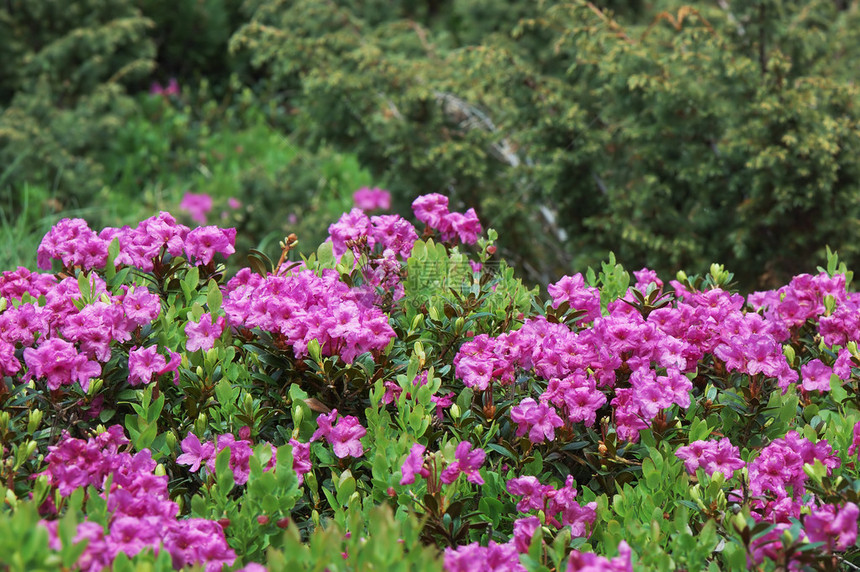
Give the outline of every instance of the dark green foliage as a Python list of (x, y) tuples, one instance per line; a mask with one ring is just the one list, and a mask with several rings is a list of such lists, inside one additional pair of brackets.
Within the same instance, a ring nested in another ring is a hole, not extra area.
[[(91, 155), (100, 149), (117, 133), (130, 110), (131, 102), (124, 93), (126, 86), (145, 77), (153, 68), (154, 46), (147, 36), (151, 21), (143, 17), (130, 0), (93, 0), (69, 3), (60, 10), (55, 2), (45, 0), (12, 1), (0, 6), (0, 34), (3, 38), (0, 56), (0, 188), (14, 197), (20, 196), (26, 183), (40, 185), (55, 190), (59, 208), (74, 208), (89, 200), (102, 186), (102, 170)], [(22, 206), (14, 204), (13, 215)]]
[(155, 24), (151, 31), (151, 36), (157, 47), (158, 77), (165, 81), (170, 77), (177, 77), (184, 80), (206, 78), (224, 89), (230, 77), (231, 62), (227, 52), (227, 44), (240, 19), (239, 9), (242, 0), (135, 0), (134, 4)]
[[(282, 89), (298, 113), (296, 126), (309, 143), (330, 142), (354, 152), (402, 198), (419, 191), (447, 193), (455, 206), (473, 203), (489, 224), (506, 229), (501, 247), (534, 277), (543, 280), (595, 263), (612, 248), (629, 267), (703, 268), (714, 259), (728, 263), (746, 288), (782, 282), (830, 242), (850, 261), (856, 258), (859, 175), (854, 159), (860, 136), (857, 87), (851, 81), (860, 11), (830, 1), (802, 2), (775, 0), (694, 6), (668, 0), (651, 4), (568, 2), (452, 2), (444, 17), (429, 19), (392, 8), (385, 20), (371, 7), (348, 2), (257, 0), (252, 21), (235, 35), (230, 45)], [(567, 249), (551, 247), (563, 238)]]

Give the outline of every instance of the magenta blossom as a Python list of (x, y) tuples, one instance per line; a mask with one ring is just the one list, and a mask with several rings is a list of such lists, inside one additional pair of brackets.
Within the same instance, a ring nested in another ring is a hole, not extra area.
[(152, 382), (155, 376), (162, 375), (169, 372), (174, 372), (174, 381), (178, 381), (178, 366), (181, 358), (178, 353), (168, 350), (170, 357), (169, 362), (165, 357), (158, 353), (158, 346), (152, 346), (145, 348), (139, 348), (135, 346), (129, 353), (129, 376), (128, 380), (130, 385), (135, 386)]
[(185, 439), (181, 443), (183, 454), (178, 455), (176, 463), (190, 466), (191, 473), (199, 470), (201, 466), (205, 466), (215, 458), (215, 448), (213, 443), (209, 442), (202, 444), (197, 436), (193, 433), (189, 432)]
[(197, 194), (186, 192), (183, 197), (180, 203), (179, 208), (189, 214), (194, 221), (201, 225), (205, 225), (207, 221), (207, 214), (213, 209), (213, 201), (212, 197), (205, 193)]
[(628, 544), (622, 540), (619, 544), (618, 549), (619, 555), (611, 559), (591, 553), (575, 550), (571, 552), (568, 562), (567, 572), (632, 572), (633, 570), (631, 558), (632, 552)]
[(563, 426), (564, 422), (550, 405), (543, 403), (538, 404), (533, 398), (526, 398), (518, 405), (511, 409), (511, 419), (519, 425), (516, 434), (519, 438), (527, 433), (531, 443), (540, 443), (546, 440), (551, 441), (555, 438), (555, 429)]
[(213, 347), (215, 342), (220, 336), (223, 331), (225, 324), (225, 316), (218, 317), (214, 322), (210, 313), (203, 313), (199, 322), (189, 321), (186, 325), (184, 331), (188, 337), (186, 343), (186, 348), (189, 352), (199, 350), (207, 351)]
[(817, 390), (821, 392), (830, 391), (830, 380), (833, 373), (833, 369), (825, 364), (819, 359), (815, 359), (801, 366), (802, 387), (806, 391), (810, 391)]
[(553, 487), (549, 485), (542, 485), (539, 481), (537, 477), (530, 475), (525, 476), (511, 479), (506, 483), (507, 490), (511, 495), (524, 497), (517, 503), (517, 510), (521, 512), (526, 512), (531, 509), (538, 510), (545, 510), (545, 501), (548, 494), (554, 491)]
[(709, 476), (717, 472), (722, 473), (726, 479), (732, 478), (734, 471), (744, 467), (745, 463), (741, 460), (738, 447), (732, 445), (730, 439), (724, 438), (718, 441), (696, 441), (687, 446), (680, 447), (676, 452), (676, 456), (684, 461), (685, 467), (690, 474), (694, 474), (698, 468), (702, 468)]
[(359, 439), (366, 435), (366, 429), (361, 426), (357, 418), (353, 416), (341, 417), (336, 426), (331, 425), (337, 417), (337, 410), (333, 409), (330, 414), (322, 414), (316, 419), (319, 427), (310, 440), (315, 441), (322, 437), (332, 446), (335, 454), (338, 458), (344, 458), (348, 456), (359, 457), (363, 455), (363, 447)]
[(523, 554), (527, 552), (535, 532), (540, 526), (540, 520), (536, 515), (518, 519), (514, 523), (514, 529), (513, 540), (518, 552)]
[(391, 194), (387, 191), (382, 189), (362, 187), (353, 194), (353, 198), (355, 207), (365, 211), (378, 210), (387, 210), (391, 208)]
[(29, 369), (28, 378), (46, 379), (48, 388), (53, 391), (59, 389), (63, 385), (72, 385), (76, 380), (84, 391), (88, 390), (90, 379), (101, 375), (101, 367), (98, 362), (89, 360), (85, 354), (78, 353), (73, 344), (59, 338), (48, 338), (37, 348), (24, 348), (23, 356), (26, 364)]
[(185, 239), (184, 247), (188, 257), (198, 265), (209, 265), (214, 258), (215, 254), (221, 254), (226, 258), (235, 252), (236, 228), (224, 229), (214, 226), (204, 226), (189, 231)]
[(469, 482), (481, 485), (484, 481), (478, 470), (485, 460), (486, 454), (484, 450), (479, 448), (472, 450), (472, 444), (466, 441), (459, 443), (455, 453), (455, 461), (445, 468), (440, 477), (441, 482), (448, 484), (453, 483), (461, 473), (465, 474)]
[(424, 459), (425, 446), (415, 442), (412, 447), (407, 457), (402, 466), (401, 471), (402, 477), (400, 481), (401, 485), (411, 484), (415, 482), (415, 475), (418, 474), (426, 479), (429, 475), (429, 470), (423, 467)]
[(829, 551), (842, 551), (846, 550), (855, 544), (858, 534), (858, 517), (860, 517), (860, 509), (855, 503), (849, 502), (839, 510), (833, 505), (825, 505), (821, 508), (814, 510), (804, 518), (804, 529), (811, 542), (824, 542)]

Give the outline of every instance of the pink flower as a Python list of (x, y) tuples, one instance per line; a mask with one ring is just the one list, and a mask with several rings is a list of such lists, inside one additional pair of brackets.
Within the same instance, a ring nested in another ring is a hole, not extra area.
[[(303, 485), (303, 477), (312, 470), (312, 466), (310, 458), (310, 443), (302, 443), (291, 437), (289, 443), (292, 447), (293, 463), (293, 469), (296, 471), (299, 485)], [(277, 460), (273, 456), (273, 461)]]
[(832, 368), (826, 365), (819, 359), (815, 359), (801, 366), (802, 386), (805, 391), (810, 391), (817, 390), (825, 392), (830, 390), (830, 379), (833, 372)]
[(153, 375), (166, 368), (167, 362), (164, 357), (157, 353), (157, 346), (152, 346), (145, 348), (139, 348), (135, 346), (129, 353), (128, 367), (129, 369), (129, 384), (133, 386), (150, 383), (153, 379)]
[(631, 559), (632, 552), (628, 544), (622, 540), (618, 547), (619, 555), (611, 560), (593, 553), (587, 553), (574, 550), (571, 553), (568, 561), (567, 572), (632, 572), (633, 570)]
[(98, 362), (89, 360), (86, 355), (78, 353), (73, 344), (59, 338), (48, 338), (37, 348), (25, 348), (23, 354), (25, 362), (29, 370), (27, 377), (46, 378), (49, 390), (56, 390), (62, 385), (71, 385), (77, 380), (85, 392), (88, 388), (90, 379), (101, 375), (101, 367)]
[(554, 490), (552, 486), (548, 485), (542, 485), (536, 477), (528, 475), (508, 480), (506, 484), (507, 489), (510, 494), (524, 497), (517, 503), (517, 510), (521, 512), (526, 512), (531, 509), (538, 510), (544, 510), (545, 506), (545, 496)]
[(559, 525), (556, 516), (561, 512), (561, 525), (565, 526), (570, 525), (572, 535), (576, 537), (588, 535), (586, 526), (592, 524), (596, 518), (596, 501), (582, 506), (575, 500), (577, 493), (573, 476), (569, 474), (563, 487), (556, 491), (548, 493), (547, 514), (549, 521)]
[(362, 187), (353, 194), (354, 206), (364, 211), (373, 210), (387, 210), (391, 208), (391, 195), (388, 191), (377, 188), (372, 188)]
[(206, 352), (214, 346), (214, 342), (219, 338), (223, 331), (225, 323), (225, 316), (218, 317), (213, 323), (211, 313), (203, 313), (199, 322), (189, 321), (185, 326), (184, 330), (188, 338), (186, 342), (186, 349), (191, 352), (199, 349)]
[(535, 531), (540, 527), (540, 519), (536, 516), (529, 516), (529, 517), (517, 519), (514, 523), (513, 537), (513, 541), (519, 553), (527, 553)]
[[(448, 217), (448, 222), (451, 229), (451, 233), (456, 235), (463, 244), (475, 244), (482, 231), (482, 227), (476, 213), (473, 208), (469, 208), (464, 214), (456, 213), (450, 213)], [(446, 238), (443, 231), (443, 239), (449, 239), (454, 237)]]
[(0, 375), (13, 375), (19, 371), (21, 367), (21, 364), (15, 356), (15, 352), (16, 350), (14, 345), (0, 339)]
[(475, 484), (484, 484), (484, 481), (477, 469), (483, 464), (486, 454), (483, 449), (478, 448), (473, 451), (471, 443), (465, 441), (458, 444), (455, 454), (455, 461), (442, 472), (440, 479), (444, 484), (451, 484), (458, 478), (461, 473), (466, 474), (468, 481)]
[(432, 228), (439, 228), (443, 220), (448, 214), (448, 198), (443, 195), (435, 193), (420, 196), (413, 201), (412, 208), (417, 219)]
[(177, 457), (177, 464), (190, 465), (191, 472), (196, 472), (200, 469), (201, 465), (206, 465), (215, 458), (215, 448), (213, 443), (209, 442), (202, 444), (194, 433), (190, 432), (181, 443), (183, 454)]
[(192, 219), (199, 224), (205, 225), (207, 221), (207, 214), (212, 210), (213, 204), (212, 197), (207, 194), (197, 194), (186, 192), (183, 197), (180, 203), (179, 208), (189, 213)]
[(735, 470), (739, 470), (745, 466), (739, 455), (739, 448), (734, 446), (728, 438), (724, 438), (718, 441), (696, 441), (687, 446), (680, 447), (676, 452), (676, 456), (684, 461), (685, 467), (690, 474), (694, 474), (698, 468), (702, 468), (709, 476), (717, 472), (722, 473), (727, 480), (732, 477)]
[(162, 87), (159, 83), (155, 82), (151, 83), (150, 92), (151, 95), (162, 95), (164, 96), (179, 95), (180, 89), (176, 78), (171, 78), (166, 86)]
[(400, 481), (401, 485), (411, 484), (415, 482), (415, 475), (418, 474), (425, 478), (429, 477), (429, 471), (423, 467), (425, 447), (422, 444), (414, 443), (408, 455), (401, 468), (402, 477)]
[(185, 239), (184, 246), (189, 259), (194, 261), (198, 265), (207, 265), (211, 263), (216, 253), (220, 253), (226, 258), (235, 252), (235, 246), (236, 228), (222, 229), (215, 226), (205, 226), (189, 231)]
[(849, 502), (839, 510), (833, 505), (825, 505), (819, 509), (814, 510), (804, 518), (804, 529), (811, 542), (824, 542), (828, 551), (843, 551), (853, 546), (857, 540), (858, 532), (858, 517), (860, 517), (860, 508), (853, 502)]
[(338, 422), (336, 427), (331, 424), (337, 418), (337, 410), (333, 409), (330, 414), (322, 414), (317, 419), (319, 429), (312, 435), (311, 442), (323, 437), (332, 445), (335, 455), (339, 458), (344, 458), (348, 456), (359, 457), (363, 455), (363, 447), (359, 439), (366, 435), (366, 429), (361, 426), (357, 418), (353, 416), (342, 417)]
[(512, 408), (510, 415), (512, 420), (519, 425), (516, 434), (519, 438), (528, 432), (530, 442), (539, 443), (547, 440), (552, 441), (555, 436), (554, 432), (555, 428), (561, 427), (565, 424), (552, 407), (544, 403), (538, 404), (533, 398), (526, 398), (519, 405)]
[(513, 543), (498, 544), (491, 540), (485, 548), (474, 542), (464, 546), (460, 546), (455, 549), (450, 547), (445, 549), (444, 558), (444, 571), (449, 572), (525, 572), (526, 568), (520, 563), (518, 551)]
[(847, 451), (849, 456), (857, 454), (858, 450), (860, 447), (860, 422), (856, 422), (854, 426), (853, 431), (853, 435), (852, 442)]

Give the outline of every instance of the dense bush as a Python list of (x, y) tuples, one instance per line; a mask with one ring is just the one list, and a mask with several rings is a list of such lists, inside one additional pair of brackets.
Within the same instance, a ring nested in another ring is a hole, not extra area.
[[(852, 276), (832, 253), (819, 273), (798, 275), (781, 288), (744, 297), (731, 291), (732, 275), (716, 263), (704, 277), (683, 275), (666, 286), (652, 270), (629, 273), (612, 258), (596, 271), (564, 277), (549, 287), (549, 299), (523, 286), (506, 264), (494, 258), (496, 231), (483, 232), (473, 210), (458, 212), (442, 195), (424, 195), (412, 203), (420, 228), (395, 215), (372, 215), (354, 208), (329, 227), (330, 238), (311, 256), (298, 259), (288, 238), (276, 263), (260, 256), (228, 280), (221, 259), (235, 253), (236, 229), (182, 226), (166, 212), (129, 227), (93, 231), (83, 219), (63, 219), (45, 236), (35, 253), (43, 274), (11, 269), (0, 277), (0, 496), (0, 567), (11, 570), (88, 569), (181, 568), (197, 564), (209, 569), (280, 570), (573, 570), (590, 569), (642, 570), (837, 569), (860, 564), (857, 538), (860, 429), (860, 370), (858, 296), (848, 290)], [(369, 189), (356, 199), (362, 205), (385, 206), (385, 193)]]
[(364, 2), (256, 0), (252, 20), (235, 34), (231, 45), (285, 93), (299, 114), (296, 124), (308, 142), (327, 141), (352, 151), (403, 200), (416, 188), (446, 194), (459, 205), (473, 205), (496, 226), (508, 229), (500, 246), (528, 275), (545, 283), (574, 267), (593, 265), (611, 249), (626, 263), (669, 271), (678, 267), (704, 269), (714, 259), (731, 265), (745, 289), (783, 283), (828, 242), (854, 263), (858, 241), (858, 93), (854, 78), (860, 11), (829, 0), (702, 3), (692, 7), (676, 1), (610, 3), (617, 15), (590, 2), (449, 2), (442, 17), (424, 18), (392, 8), (384, 18)]
[(40, 0), (11, 0), (0, 7), (0, 110), (0, 192), (9, 197), (7, 216), (13, 219), (22, 214), (24, 189), (29, 185), (51, 190), (59, 210), (86, 207), (103, 186), (103, 167), (94, 157), (122, 128), (124, 119), (134, 110), (134, 104), (126, 94), (126, 87), (147, 77), (154, 67), (155, 47), (146, 34), (153, 23), (135, 8), (130, 0), (91, 1), (75, 2), (59, 11), (55, 2)]

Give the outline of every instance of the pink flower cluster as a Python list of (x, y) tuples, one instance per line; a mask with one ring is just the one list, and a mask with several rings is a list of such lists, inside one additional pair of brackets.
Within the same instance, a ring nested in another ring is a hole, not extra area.
[[(855, 296), (844, 293), (844, 277), (798, 277), (787, 287), (775, 293), (759, 293), (750, 297), (751, 303), (761, 305), (761, 313), (747, 311), (744, 298), (716, 288), (705, 292), (690, 292), (674, 281), (676, 299), (672, 304), (652, 311), (645, 317), (634, 307), (636, 299), (629, 291), (623, 299), (612, 302), (602, 316), (598, 291), (587, 287), (581, 275), (566, 277), (549, 287), (555, 307), (568, 302), (571, 308), (587, 313), (573, 328), (538, 317), (527, 319), (521, 328), (492, 337), (482, 334), (463, 344), (454, 360), (455, 374), (466, 386), (485, 392), (492, 384), (509, 385), (523, 373), (547, 380), (547, 390), (539, 396), (529, 397), (511, 410), (512, 419), (518, 424), (518, 435), (527, 435), (535, 443), (554, 438), (556, 430), (572, 423), (594, 424), (598, 410), (609, 401), (619, 437), (636, 442), (639, 430), (646, 428), (659, 412), (674, 405), (684, 408), (690, 405), (691, 375), (702, 360), (712, 361), (727, 371), (775, 379), (784, 392), (802, 377), (804, 391), (829, 391), (831, 372), (846, 381), (851, 375), (853, 357), (847, 348), (834, 348), (838, 358), (832, 363), (814, 359), (801, 367), (800, 373), (788, 364), (781, 347), (795, 327), (824, 314), (824, 299), (830, 295), (837, 305), (832, 317), (843, 307), (852, 307)], [(844, 342), (853, 335), (856, 320), (829, 326), (831, 339)], [(650, 270), (637, 271), (637, 284), (643, 288), (662, 288), (662, 284)]]
[(332, 447), (335, 454), (338, 458), (344, 458), (349, 456), (357, 458), (362, 456), (364, 451), (360, 439), (366, 435), (367, 431), (355, 416), (343, 416), (334, 424), (338, 416), (337, 408), (327, 414), (323, 414), (317, 417), (318, 429), (312, 434), (311, 442), (324, 438)]
[(632, 553), (631, 549), (625, 541), (620, 541), (618, 548), (619, 555), (617, 557), (610, 559), (590, 553), (586, 553), (575, 550), (571, 552), (568, 562), (567, 572), (633, 572), (631, 557)]
[[(215, 474), (215, 463), (217, 455), (227, 447), (230, 451), (229, 467), (233, 475), (235, 484), (240, 485), (247, 483), (250, 473), (250, 460), (253, 453), (250, 442), (240, 430), (240, 439), (236, 439), (232, 434), (217, 435), (216, 442), (208, 442), (202, 443), (194, 433), (189, 432), (185, 439), (180, 443), (183, 453), (177, 457), (177, 463), (183, 465), (189, 465), (192, 473), (196, 472), (205, 467), (210, 474)], [(304, 444), (292, 438), (288, 443), (292, 445), (293, 467), (297, 474), (300, 486), (303, 482), (303, 476), (311, 471), (310, 450), (309, 444)], [(274, 468), (276, 464), (276, 448), (271, 444), (272, 456), (264, 470), (268, 471)]]
[(35, 273), (24, 267), (19, 267), (14, 271), (4, 271), (0, 277), (0, 297), (8, 299), (21, 299), (26, 293), (35, 298), (47, 293), (56, 285), (57, 281), (53, 275), (47, 274)]
[(217, 253), (227, 257), (235, 252), (235, 229), (223, 229), (213, 226), (201, 227), (191, 230), (183, 225), (178, 224), (170, 214), (162, 212), (158, 215), (142, 221), (133, 229), (129, 227), (117, 228), (109, 227), (96, 234), (83, 219), (61, 219), (44, 237), (37, 250), (39, 268), (50, 269), (52, 259), (60, 260), (65, 268), (79, 267), (86, 270), (103, 268), (107, 262), (108, 248), (114, 237), (119, 241), (120, 250), (114, 264), (133, 266), (150, 273), (165, 253), (174, 257), (186, 254), (190, 260), (199, 264), (209, 264)]
[[(147, 449), (133, 455), (119, 450), (129, 444), (121, 426), (115, 425), (103, 433), (86, 441), (72, 438), (65, 434), (58, 445), (50, 447), (45, 460), (48, 465), (44, 472), (50, 484), (56, 486), (62, 496), (67, 496), (80, 487), (92, 486), (103, 493), (109, 513), (107, 534), (101, 524), (85, 521), (78, 526), (73, 542), (90, 541), (76, 564), (82, 571), (95, 572), (110, 566), (120, 552), (132, 557), (145, 548), (168, 551), (176, 568), (194, 565), (204, 565), (208, 571), (220, 571), (224, 565), (232, 565), (236, 556), (227, 543), (221, 526), (216, 522), (203, 519), (177, 520), (178, 505), (170, 500), (167, 487), (168, 477), (153, 474), (156, 465)], [(61, 546), (57, 531), (58, 521), (43, 521), (51, 536), (51, 548), (59, 550)], [(111, 486), (105, 489), (109, 478)]]
[(564, 486), (557, 490), (552, 485), (542, 485), (536, 477), (530, 475), (512, 479), (507, 482), (507, 489), (512, 495), (522, 497), (517, 506), (517, 511), (524, 512), (531, 510), (544, 511), (548, 523), (559, 528), (563, 526), (570, 526), (572, 537), (582, 537), (588, 535), (587, 527), (593, 523), (596, 518), (597, 502), (591, 502), (583, 506), (576, 502), (577, 490), (572, 476), (568, 476)]
[(391, 208), (391, 194), (387, 191), (376, 187), (372, 188), (362, 187), (353, 193), (353, 200), (356, 208), (366, 211), (381, 210), (387, 210)]
[[(458, 444), (455, 451), (455, 460), (443, 469), (438, 481), (445, 484), (453, 484), (461, 474), (465, 474), (468, 482), (480, 485), (485, 484), (479, 470), (486, 457), (486, 452), (480, 448), (472, 449), (473, 445), (466, 440)], [(423, 445), (416, 443), (412, 447), (401, 468), (401, 485), (414, 483), (417, 475), (421, 476), (426, 479), (431, 478), (435, 479), (437, 471), (434, 461), (430, 461), (425, 454), (426, 449)], [(432, 473), (428, 465), (432, 466)]]
[(186, 192), (180, 202), (179, 206), (180, 210), (187, 212), (194, 221), (201, 225), (205, 225), (207, 221), (207, 214), (213, 209), (213, 200), (210, 195), (203, 193), (198, 194)]
[[(790, 330), (798, 328), (808, 320), (816, 320), (825, 314), (825, 297), (832, 296), (837, 304), (841, 305), (849, 301), (856, 305), (860, 299), (856, 293), (849, 296), (846, 290), (845, 275), (837, 274), (831, 277), (823, 272), (815, 276), (803, 274), (794, 277), (789, 284), (774, 291), (759, 292), (749, 295), (749, 303), (755, 307), (764, 309), (764, 315), (768, 321), (777, 325), (783, 332), (781, 339), (788, 339)], [(837, 340), (841, 337), (840, 333), (834, 331)]]
[[(762, 449), (754, 460), (747, 464), (740, 459), (738, 448), (725, 438), (718, 441), (697, 441), (676, 450), (676, 456), (683, 460), (687, 471), (692, 474), (700, 467), (709, 475), (719, 472), (730, 479), (736, 470), (746, 467), (748, 474), (748, 491), (755, 519), (777, 525), (772, 531), (757, 541), (754, 551), (755, 560), (760, 563), (764, 558), (779, 559), (782, 548), (781, 534), (792, 525), (792, 519), (803, 519), (804, 527), (801, 532), (812, 542), (824, 542), (829, 550), (844, 550), (855, 543), (857, 536), (857, 522), (860, 510), (854, 503), (848, 503), (841, 508), (826, 504), (818, 506), (815, 498), (806, 495), (805, 483), (808, 478), (803, 466), (819, 461), (826, 467), (828, 474), (841, 463), (825, 439), (814, 444), (793, 430), (783, 438), (777, 439)], [(738, 501), (743, 500), (744, 494), (739, 490), (731, 493)]]
[(418, 234), (413, 225), (398, 215), (384, 215), (368, 217), (362, 210), (355, 208), (348, 213), (343, 214), (337, 222), (330, 225), (329, 232), (335, 255), (341, 255), (351, 248), (358, 250), (354, 245), (363, 241), (371, 252), (377, 245), (382, 253), (390, 251), (394, 255), (399, 256), (404, 259), (408, 258)]
[(557, 282), (546, 287), (553, 300), (552, 308), (557, 308), (563, 303), (567, 302), (571, 309), (587, 312), (581, 320), (584, 323), (592, 322), (601, 315), (600, 296), (599, 290), (594, 287), (588, 287), (583, 276), (579, 273), (572, 276), (565, 276)]
[(162, 86), (157, 82), (153, 82), (150, 87), (150, 94), (154, 95), (171, 96), (180, 94), (180, 87), (176, 78), (171, 78), (166, 86)]
[[(536, 515), (515, 520), (513, 538), (505, 543), (499, 544), (491, 540), (485, 548), (477, 542), (455, 548), (446, 548), (444, 555), (444, 571), (449, 572), (523, 572), (527, 570), (520, 561), (519, 555), (527, 552), (535, 532), (540, 526), (540, 520)], [(566, 572), (632, 572), (631, 549), (623, 540), (619, 545), (619, 557), (610, 559), (591, 553), (586, 553), (573, 550), (569, 557)]]
[(275, 334), (292, 347), (296, 357), (301, 358), (308, 355), (308, 343), (315, 339), (319, 342), (324, 356), (338, 355), (347, 363), (351, 363), (358, 355), (370, 351), (384, 349), (395, 335), (385, 314), (375, 307), (361, 302), (354, 291), (339, 280), (339, 274), (333, 270), (324, 270), (320, 277), (308, 269), (289, 275), (269, 275), (264, 278), (243, 268), (227, 285), (223, 305), (229, 324), (237, 328), (258, 328)]
[(439, 231), (442, 240), (448, 242), (452, 241), (456, 238), (464, 244), (475, 244), (482, 231), (481, 225), (473, 208), (468, 209), (465, 213), (449, 212), (449, 202), (448, 197), (434, 192), (417, 198), (412, 202), (412, 209), (417, 219), (426, 224), (429, 228)]
[[(78, 383), (85, 392), (91, 379), (101, 375), (102, 365), (110, 360), (113, 354), (112, 343), (129, 341), (133, 331), (157, 318), (161, 310), (160, 298), (143, 287), (124, 288), (122, 294), (114, 295), (107, 291), (104, 281), (94, 273), (88, 277), (94, 300), (83, 305), (78, 279), (68, 277), (59, 282), (35, 278), (32, 274), (27, 277), (38, 285), (24, 294), (37, 293), (44, 298), (44, 306), (35, 300), (13, 304), (0, 314), (0, 371), (10, 375), (19, 372), (22, 366), (15, 354), (20, 347), (27, 370), (22, 379), (44, 379), (50, 391)], [(20, 281), (22, 274), (18, 273), (16, 291), (24, 287)]]
[(683, 446), (677, 449), (676, 456), (684, 461), (686, 470), (691, 474), (695, 474), (696, 470), (701, 467), (709, 477), (718, 471), (727, 479), (732, 478), (734, 471), (742, 468), (747, 465), (741, 460), (739, 448), (732, 445), (730, 439), (724, 438), (718, 441), (696, 441), (687, 446)]
[(173, 373), (174, 383), (178, 383), (178, 369), (181, 359), (179, 354), (168, 349), (169, 361), (158, 352), (158, 346), (153, 345), (145, 348), (133, 347), (129, 352), (128, 366), (129, 370), (129, 384), (133, 386), (150, 383), (158, 376)]
[[(805, 492), (804, 484), (808, 478), (802, 467), (805, 463), (813, 464), (817, 459), (826, 467), (828, 474), (841, 463), (825, 439), (814, 443), (792, 430), (784, 438), (776, 439), (761, 450), (757, 458), (749, 464), (749, 484), (750, 494), (755, 497), (771, 496), (774, 500), (761, 506), (763, 514), (768, 514), (775, 510), (788, 506), (783, 500), (799, 501)], [(797, 512), (793, 515), (799, 517), (800, 505), (795, 505)]]
[(226, 319), (223, 315), (215, 318), (209, 313), (203, 313), (197, 322), (193, 321), (187, 322), (184, 330), (187, 336), (186, 349), (190, 352), (200, 350), (207, 351), (214, 347), (214, 343), (221, 335), (224, 329)]

